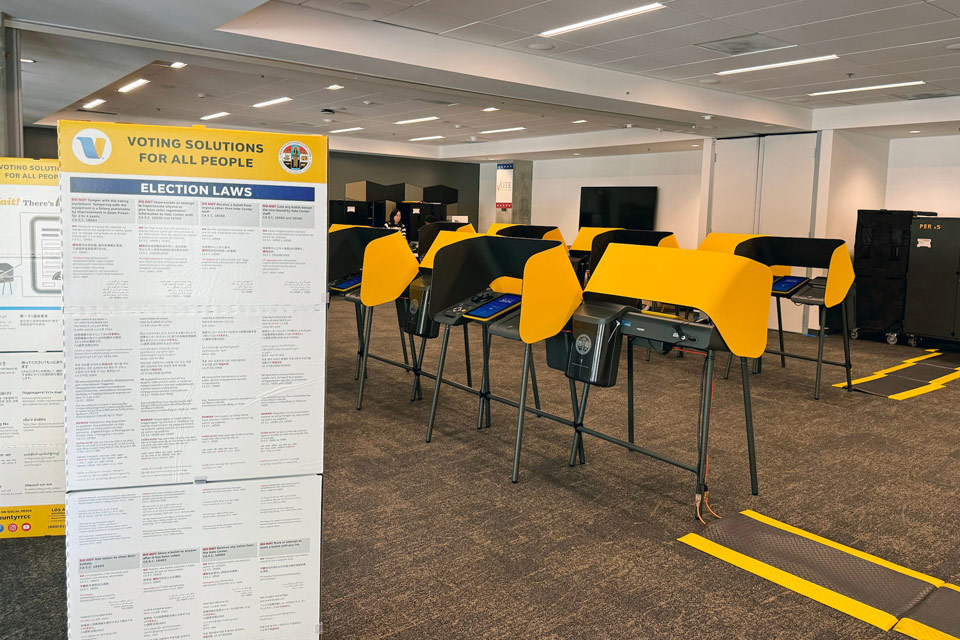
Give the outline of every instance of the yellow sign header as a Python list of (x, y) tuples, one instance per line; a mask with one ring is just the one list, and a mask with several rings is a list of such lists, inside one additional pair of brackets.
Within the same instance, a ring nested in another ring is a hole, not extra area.
[(60, 121), (58, 126), (60, 162), (63, 172), (116, 174), (143, 176), (167, 176), (288, 182), (327, 183), (327, 140), (325, 136), (272, 133), (192, 127), (177, 127), (74, 121)]
[(15, 185), (51, 186), (59, 186), (59, 160), (12, 158), (0, 158), (0, 184)]

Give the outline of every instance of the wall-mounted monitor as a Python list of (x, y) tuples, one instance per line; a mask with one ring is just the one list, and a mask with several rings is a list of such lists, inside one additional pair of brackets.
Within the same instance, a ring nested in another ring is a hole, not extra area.
[(612, 227), (641, 230), (654, 230), (657, 200), (657, 187), (603, 187), (585, 186), (581, 188), (579, 227)]

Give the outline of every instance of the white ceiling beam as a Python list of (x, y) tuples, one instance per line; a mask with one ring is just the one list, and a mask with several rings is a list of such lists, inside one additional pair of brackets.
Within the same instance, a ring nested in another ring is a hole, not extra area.
[(960, 119), (960, 96), (955, 97), (937, 98), (840, 107), (824, 108), (814, 111), (813, 128), (818, 130), (859, 128), (868, 127), (898, 125), (906, 125), (955, 121)]

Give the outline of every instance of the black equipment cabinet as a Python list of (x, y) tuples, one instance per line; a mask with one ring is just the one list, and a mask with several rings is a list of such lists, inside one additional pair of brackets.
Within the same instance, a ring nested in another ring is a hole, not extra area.
[(960, 341), (960, 310), (957, 305), (960, 298), (960, 218), (930, 220), (915, 219), (912, 224), (912, 244), (910, 253), (904, 331), (910, 335)]
[[(907, 293), (907, 274), (911, 251), (914, 220), (923, 221), (923, 217), (934, 217), (937, 213), (899, 210), (859, 210), (858, 215), (853, 266), (856, 276), (856, 302), (854, 327), (865, 330), (884, 333), (891, 344), (896, 343), (898, 334), (905, 331), (904, 324), (905, 305)], [(828, 317), (829, 327), (840, 326)]]

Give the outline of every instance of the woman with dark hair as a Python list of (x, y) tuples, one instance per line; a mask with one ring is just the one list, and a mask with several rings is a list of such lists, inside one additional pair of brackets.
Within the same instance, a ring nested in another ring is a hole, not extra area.
[(399, 209), (394, 209), (389, 215), (385, 224), (385, 228), (397, 229), (400, 231), (404, 238), (406, 238), (406, 228), (402, 221), (402, 215)]

